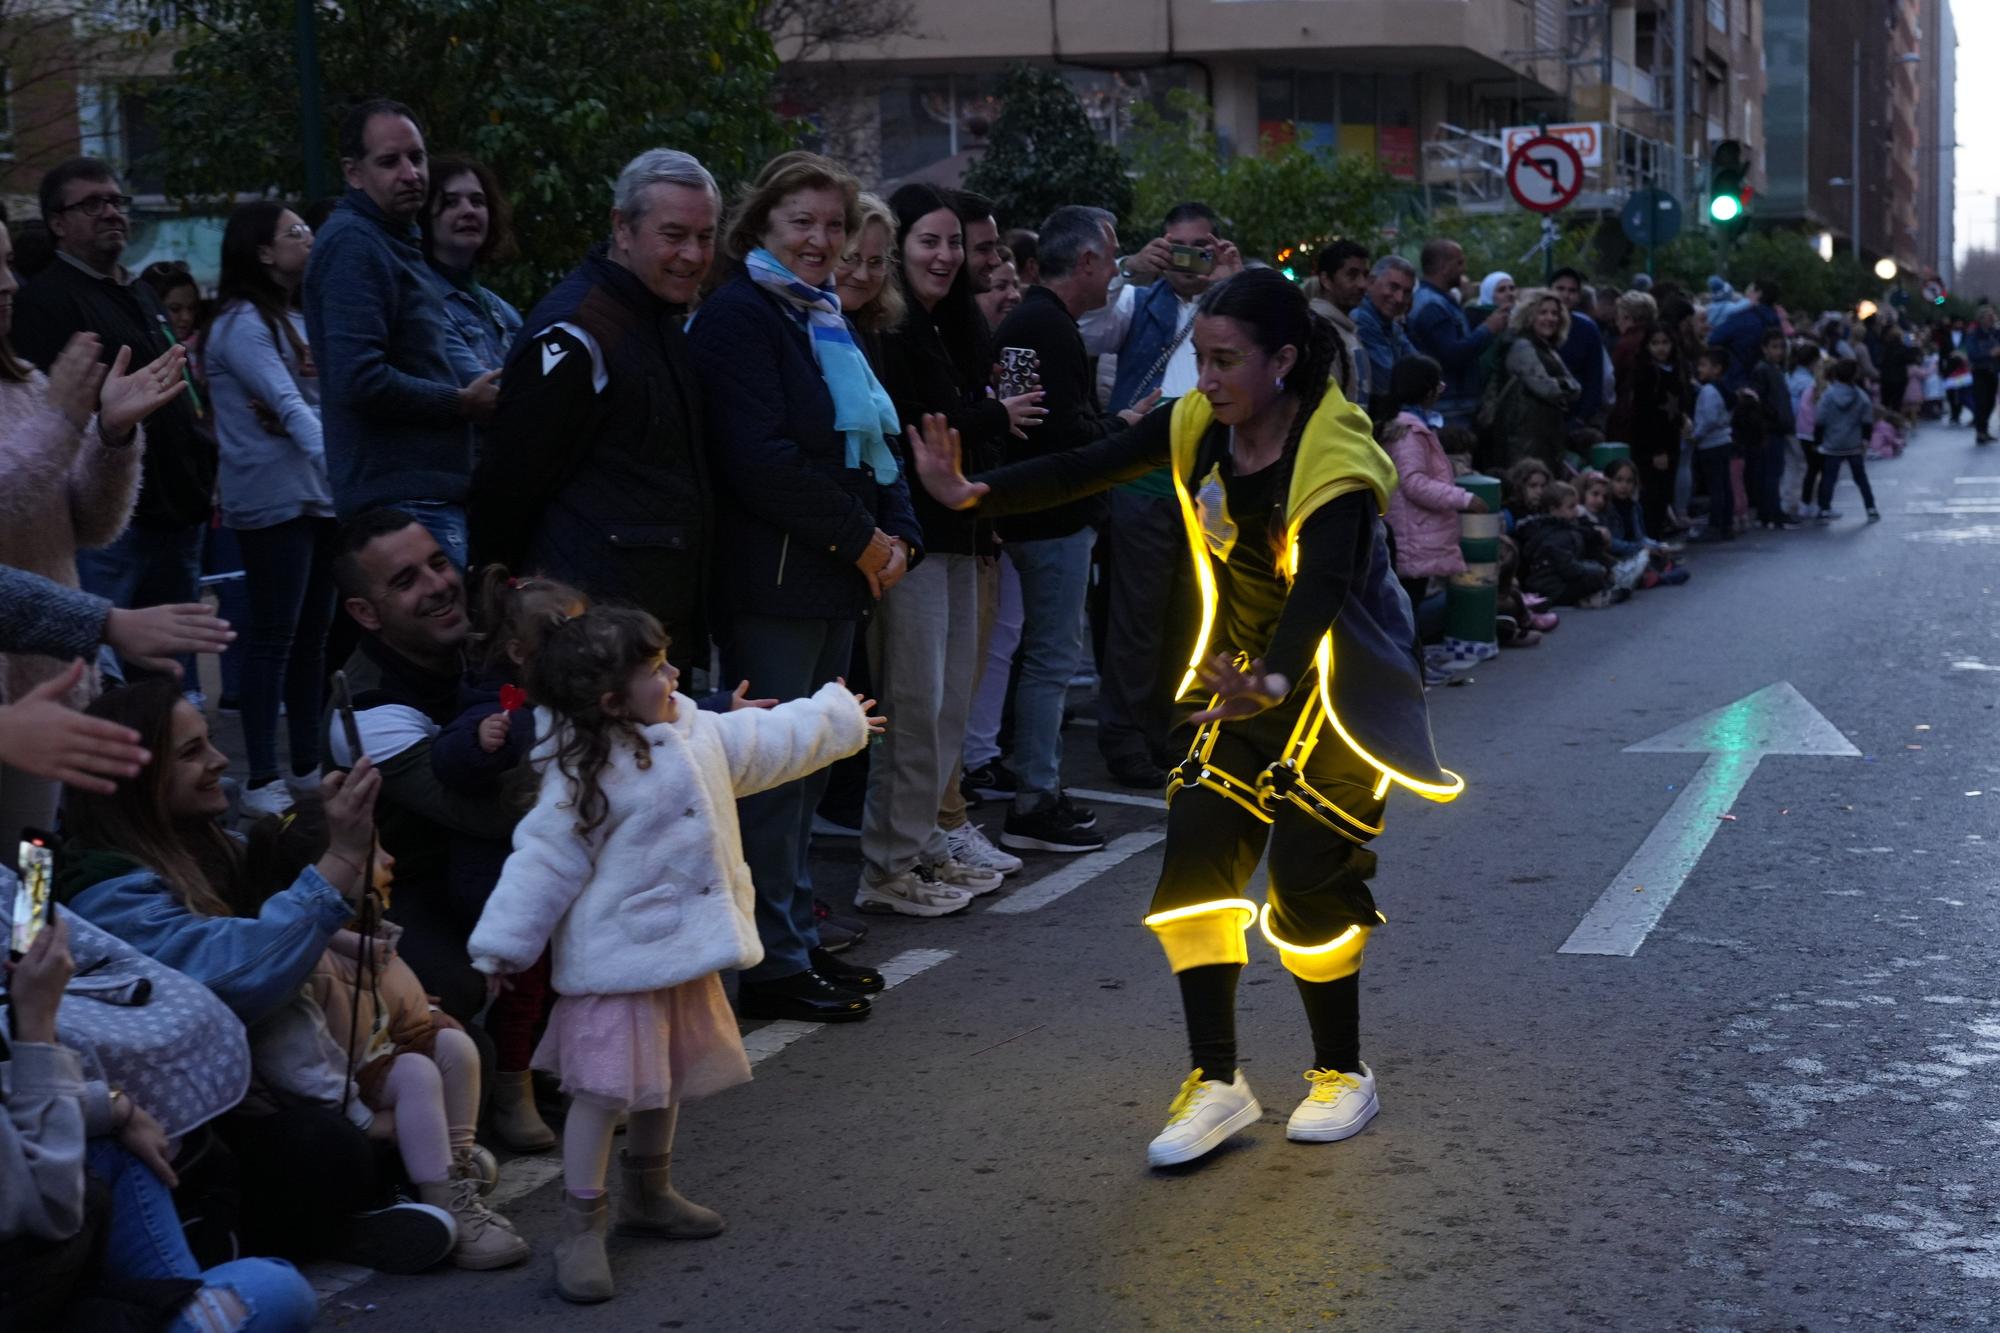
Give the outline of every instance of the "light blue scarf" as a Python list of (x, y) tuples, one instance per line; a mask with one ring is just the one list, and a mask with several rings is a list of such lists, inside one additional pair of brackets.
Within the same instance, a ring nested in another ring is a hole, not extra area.
[(896, 482), (900, 466), (888, 440), (901, 432), (897, 409), (872, 370), (841, 313), (839, 300), (832, 283), (818, 289), (801, 282), (772, 254), (760, 246), (744, 260), (748, 277), (763, 289), (806, 312), (811, 349), (834, 403), (834, 424), (846, 436), (845, 465), (850, 468), (868, 466), (881, 486)]

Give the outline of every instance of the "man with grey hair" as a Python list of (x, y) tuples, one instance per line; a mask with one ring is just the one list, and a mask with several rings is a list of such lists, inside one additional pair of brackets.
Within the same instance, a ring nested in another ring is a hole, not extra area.
[[(1065, 853), (1093, 851), (1105, 845), (1091, 812), (1068, 801), (1061, 788), (1062, 720), (1068, 684), (1080, 657), (1080, 626), (1096, 529), (1106, 517), (1106, 499), (1095, 496), (1051, 509), (999, 519), (1004, 552), (1020, 576), (1023, 617), (1019, 668), (1014, 681), (1014, 799), (1000, 838), (1004, 847)], [(1037, 358), (1046, 418), (1026, 439), (1008, 439), (1008, 462), (1074, 449), (1134, 424), (1158, 399), (1157, 391), (1117, 416), (1101, 416), (1096, 405), (1094, 376), (1078, 319), (1105, 306), (1118, 255), (1114, 216), (1102, 209), (1075, 205), (1059, 208), (1041, 225), (1039, 244), (1040, 283), (1029, 288), (995, 334), (1000, 349), (1027, 349)]]
[(1351, 316), (1369, 363), (1368, 380), (1372, 397), (1368, 405), (1371, 414), (1384, 407), (1394, 363), (1417, 354), (1402, 323), (1410, 308), (1417, 277), (1415, 266), (1401, 256), (1389, 255), (1378, 260), (1372, 268), (1365, 296)]
[(593, 597), (635, 604), (658, 617), (672, 638), (671, 658), (682, 671), (708, 664), (705, 597), (712, 497), (702, 445), (702, 400), (686, 351), (682, 324), (713, 259), (721, 201), (714, 180), (694, 157), (671, 149), (652, 149), (632, 159), (614, 183), (609, 235), (531, 311), (503, 372), (499, 407), (474, 480), (474, 548), (480, 559), (562, 579)]

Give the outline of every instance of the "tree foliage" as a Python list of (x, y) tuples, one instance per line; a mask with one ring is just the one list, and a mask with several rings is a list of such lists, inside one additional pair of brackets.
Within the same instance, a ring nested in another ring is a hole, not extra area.
[(1057, 207), (1074, 204), (1098, 205), (1124, 218), (1131, 210), (1133, 188), (1118, 152), (1096, 136), (1073, 90), (1058, 71), (1017, 64), (1009, 71), (1002, 92), (1003, 108), (989, 135), (986, 153), (965, 176), (966, 187), (991, 199), (1004, 225), (1035, 227)]
[(1133, 128), (1122, 149), (1134, 180), (1134, 204), (1126, 226), (1134, 238), (1155, 234), (1165, 213), (1179, 202), (1204, 201), (1225, 218), (1227, 234), (1248, 256), (1272, 260), (1282, 253), (1346, 235), (1376, 245), (1378, 229), (1393, 217), (1396, 183), (1368, 157), (1322, 153), (1295, 141), (1264, 140), (1256, 154), (1230, 155), (1224, 151), (1212, 127), (1206, 102), (1187, 90), (1173, 92), (1165, 115), (1146, 105), (1135, 109)]
[[(316, 8), (328, 151), (335, 154), (337, 124), (344, 107), (369, 96), (391, 96), (412, 106), (424, 123), (431, 152), (469, 152), (495, 169), (512, 203), (522, 258), (490, 278), (517, 303), (532, 301), (606, 231), (610, 182), (629, 157), (651, 146), (675, 146), (694, 152), (725, 183), (741, 178), (792, 141), (791, 129), (770, 107), (777, 60), (754, 0), (554, 0), (528, 6), (494, 0), (359, 0)], [(172, 78), (154, 95), (169, 189), (183, 200), (213, 202), (247, 191), (297, 195), (305, 185), (292, 0), (204, 0), (199, 4), (156, 11), (183, 36)]]

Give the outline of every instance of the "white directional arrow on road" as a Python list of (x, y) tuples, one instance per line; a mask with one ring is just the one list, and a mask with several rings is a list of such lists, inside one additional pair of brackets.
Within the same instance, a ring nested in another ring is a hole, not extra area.
[(1702, 753), (1709, 757), (1558, 952), (1627, 957), (1634, 955), (1691, 873), (1718, 828), (1720, 817), (1731, 808), (1765, 755), (1860, 756), (1856, 748), (1788, 682), (1780, 682), (1625, 749), (1625, 753)]

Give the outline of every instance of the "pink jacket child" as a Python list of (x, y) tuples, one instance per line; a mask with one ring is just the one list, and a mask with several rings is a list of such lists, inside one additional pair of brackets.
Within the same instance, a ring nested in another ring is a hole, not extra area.
[(1402, 579), (1462, 573), (1466, 567), (1459, 548), (1460, 530), (1458, 515), (1473, 505), (1476, 496), (1453, 483), (1452, 467), (1435, 433), (1423, 418), (1407, 410), (1396, 417), (1395, 426), (1408, 428), (1384, 447), (1397, 468), (1399, 482), (1390, 500), (1385, 520), (1396, 538), (1396, 573)]

